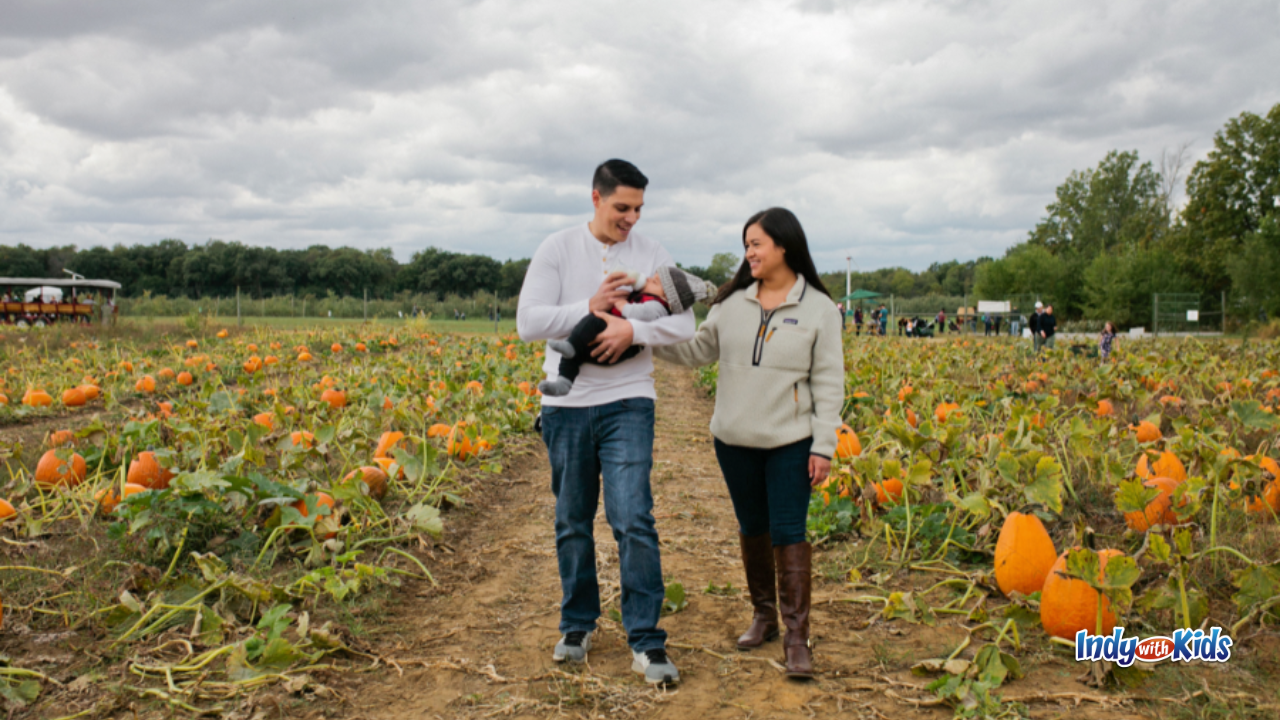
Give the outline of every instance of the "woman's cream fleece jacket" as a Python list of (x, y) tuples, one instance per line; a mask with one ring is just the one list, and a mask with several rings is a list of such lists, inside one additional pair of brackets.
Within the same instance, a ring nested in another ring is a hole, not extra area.
[(719, 361), (719, 373), (711, 432), (716, 438), (729, 445), (759, 448), (779, 447), (813, 436), (811, 453), (829, 458), (834, 454), (844, 399), (844, 374), (840, 314), (829, 296), (809, 287), (804, 278), (799, 276), (783, 303), (770, 312), (763, 311), (757, 299), (758, 282), (714, 305), (690, 342), (654, 348), (655, 357), (694, 367)]

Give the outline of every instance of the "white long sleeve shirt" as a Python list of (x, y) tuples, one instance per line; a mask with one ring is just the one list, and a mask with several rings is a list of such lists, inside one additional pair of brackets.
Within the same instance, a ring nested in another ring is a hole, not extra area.
[[(575, 325), (590, 312), (589, 301), (612, 269), (624, 267), (650, 276), (661, 266), (675, 264), (670, 254), (658, 243), (633, 230), (624, 242), (608, 245), (595, 238), (585, 223), (548, 236), (535, 252), (527, 271), (519, 298), (517, 324), (519, 336), (526, 342), (567, 338)], [(631, 320), (634, 336), (633, 343), (646, 349), (634, 358), (609, 365), (584, 363), (570, 393), (561, 397), (542, 396), (543, 405), (565, 407), (592, 407), (630, 398), (656, 398), (653, 380), (652, 347), (686, 342), (694, 337), (696, 325), (691, 309), (677, 315), (670, 315), (648, 322)], [(549, 378), (558, 377), (560, 354), (547, 347), (543, 368)]]

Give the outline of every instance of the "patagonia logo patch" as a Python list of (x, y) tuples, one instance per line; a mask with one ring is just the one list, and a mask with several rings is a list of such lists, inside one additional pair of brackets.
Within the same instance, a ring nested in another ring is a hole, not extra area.
[(792, 318), (787, 318), (783, 320), (784, 324), (798, 325), (798, 319)]

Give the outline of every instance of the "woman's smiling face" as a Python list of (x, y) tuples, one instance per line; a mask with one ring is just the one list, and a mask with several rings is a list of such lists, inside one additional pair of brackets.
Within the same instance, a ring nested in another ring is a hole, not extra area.
[(757, 224), (752, 224), (746, 231), (744, 240), (745, 256), (750, 268), (752, 277), (758, 279), (770, 276), (781, 267), (786, 266), (785, 251)]

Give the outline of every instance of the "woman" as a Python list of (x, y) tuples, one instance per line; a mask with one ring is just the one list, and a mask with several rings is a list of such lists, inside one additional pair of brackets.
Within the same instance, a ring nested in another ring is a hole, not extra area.
[(839, 313), (815, 270), (801, 225), (789, 210), (774, 208), (753, 215), (743, 228), (745, 259), (734, 277), (712, 298), (710, 312), (691, 342), (655, 349), (656, 356), (693, 367), (719, 361), (719, 376), (711, 428), (717, 454), (739, 524), (739, 538), (754, 615), (749, 629), (738, 640), (739, 649), (757, 648), (778, 635), (778, 608), (786, 629), (784, 644), (787, 676), (810, 679), (813, 673), (809, 639), (811, 548), (805, 537), (810, 490), (826, 480), (835, 449), (844, 395), (844, 374)]

